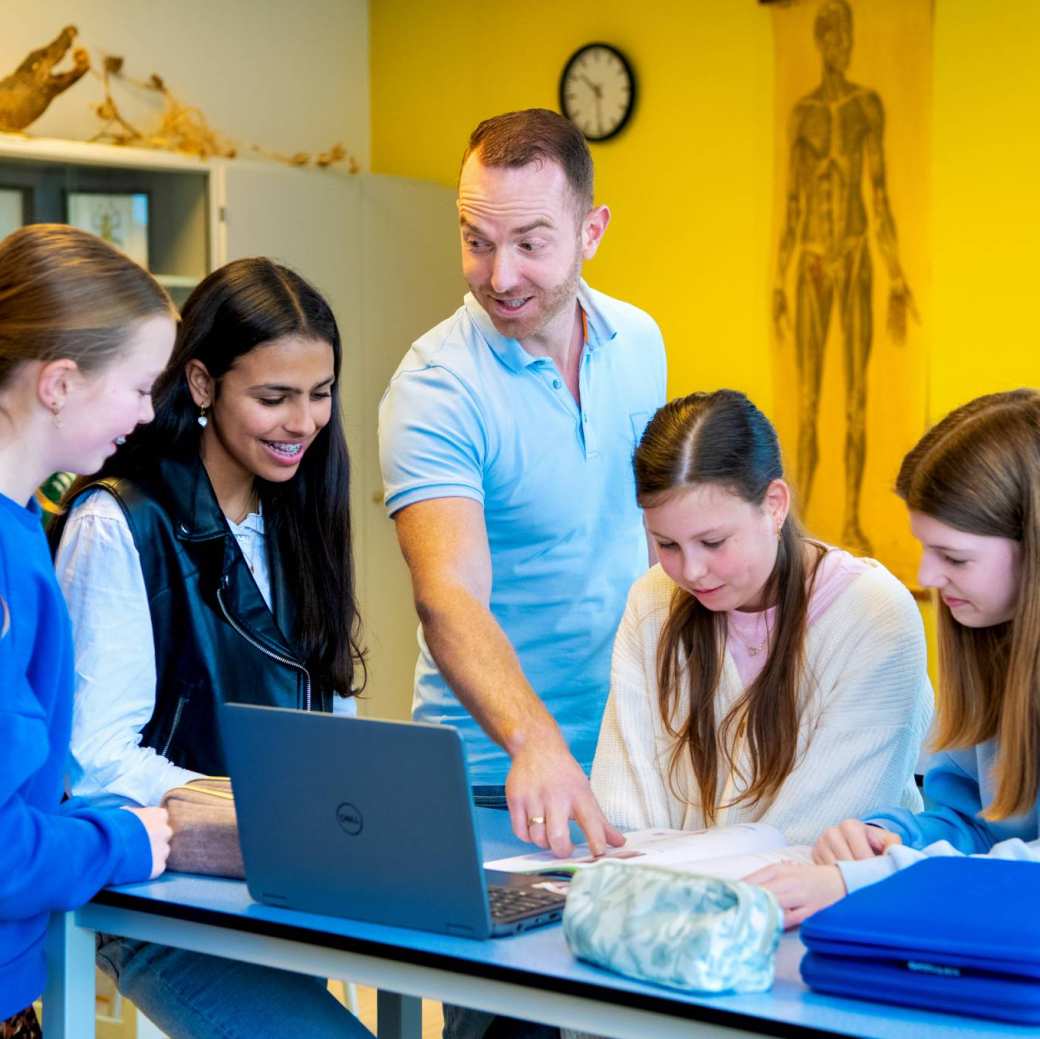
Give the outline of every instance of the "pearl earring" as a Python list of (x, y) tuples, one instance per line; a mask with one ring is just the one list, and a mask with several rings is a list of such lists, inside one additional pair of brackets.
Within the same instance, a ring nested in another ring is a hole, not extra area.
[(197, 418), (197, 422), (200, 427), (205, 428), (208, 424), (208, 418), (206, 413), (208, 409), (207, 406), (200, 406), (200, 412)]

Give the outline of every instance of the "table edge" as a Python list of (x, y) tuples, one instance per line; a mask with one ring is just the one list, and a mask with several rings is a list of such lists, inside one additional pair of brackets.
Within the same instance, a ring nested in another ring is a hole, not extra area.
[(521, 983), (566, 996), (586, 998), (640, 1010), (778, 1037), (796, 1036), (800, 1039), (847, 1039), (860, 1033), (834, 1031), (810, 1025), (769, 1018), (700, 1003), (686, 1003), (643, 992), (635, 992), (593, 982), (534, 972), (522, 968), (456, 958), (447, 954), (400, 946), (375, 939), (344, 935), (295, 924), (172, 902), (166, 902), (135, 894), (106, 889), (94, 896), (93, 904), (197, 923), (387, 959), (503, 983)]

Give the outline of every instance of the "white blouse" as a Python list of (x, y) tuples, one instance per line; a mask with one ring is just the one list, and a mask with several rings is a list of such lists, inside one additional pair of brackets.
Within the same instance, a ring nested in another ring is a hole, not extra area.
[[(111, 794), (142, 805), (158, 805), (166, 791), (198, 777), (198, 773), (178, 767), (151, 748), (141, 746), (141, 732), (154, 713), (156, 694), (156, 666), (150, 612), (139, 556), (123, 511), (111, 494), (99, 489), (83, 496), (69, 515), (55, 562), (57, 577), (66, 598), (74, 632), (76, 683), (67, 787), (72, 795), (95, 798)], [(253, 513), (238, 524), (228, 521), (264, 600), (270, 608), (270, 582), (262, 514)], [(333, 697), (334, 714), (354, 716), (357, 710), (355, 698)]]

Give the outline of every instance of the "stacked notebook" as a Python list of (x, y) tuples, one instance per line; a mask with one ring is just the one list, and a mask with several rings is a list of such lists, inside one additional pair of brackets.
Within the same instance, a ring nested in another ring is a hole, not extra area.
[(802, 937), (808, 951), (801, 964), (802, 977), (812, 989), (831, 994), (1040, 1026), (1040, 864), (980, 858), (945, 857), (928, 859), (861, 890), (811, 917), (802, 927)]

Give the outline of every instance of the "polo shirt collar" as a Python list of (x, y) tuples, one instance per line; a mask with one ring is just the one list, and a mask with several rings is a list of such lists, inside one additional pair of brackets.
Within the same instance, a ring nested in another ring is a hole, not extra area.
[[(499, 358), (510, 370), (519, 371), (544, 359), (530, 354), (516, 339), (504, 336), (499, 333), (485, 310), (471, 293), (467, 293), (463, 301), (468, 314), (484, 339)], [(586, 316), (588, 333), (585, 347), (592, 352), (614, 339), (617, 333), (609, 319), (596, 305), (587, 284), (580, 279), (577, 293), (578, 301)]]

